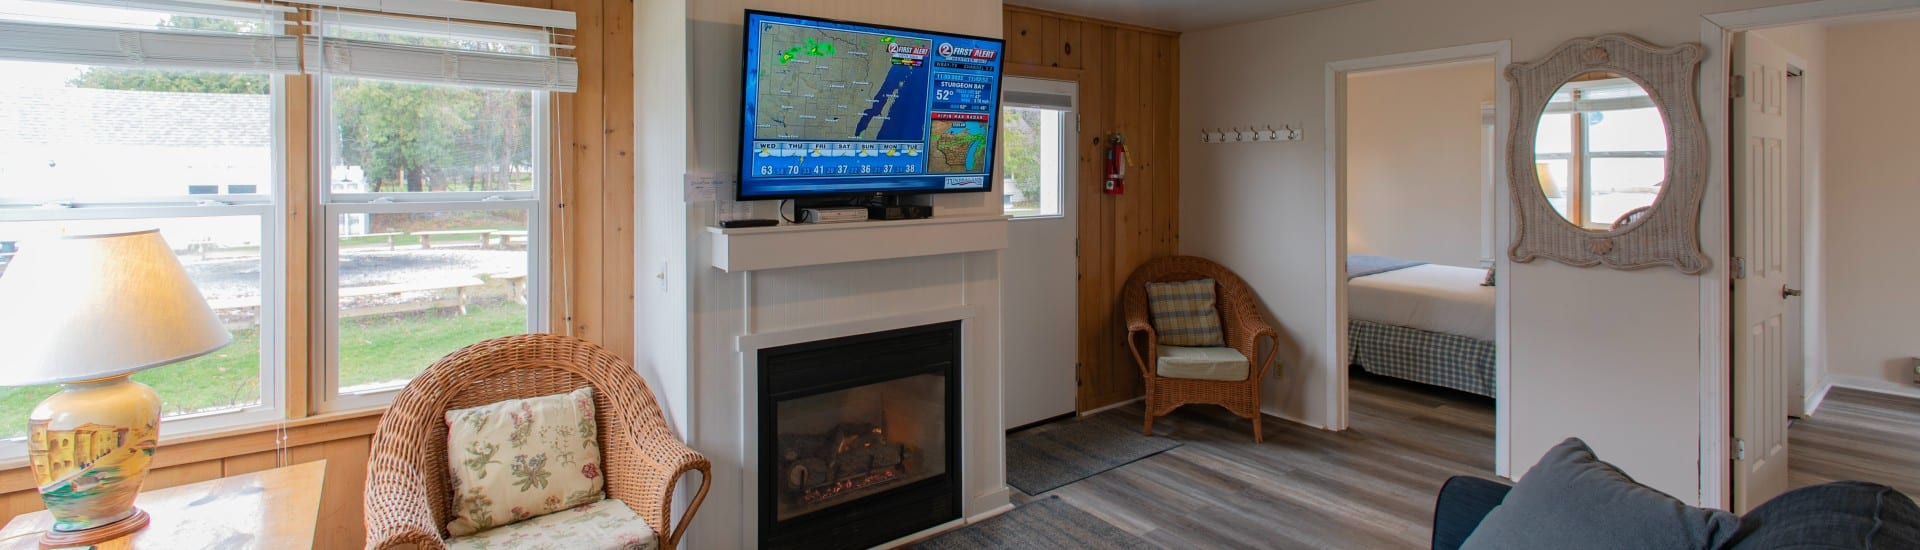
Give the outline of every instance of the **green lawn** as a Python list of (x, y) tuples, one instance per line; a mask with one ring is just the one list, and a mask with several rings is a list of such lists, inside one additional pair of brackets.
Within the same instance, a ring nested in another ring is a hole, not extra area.
[[(341, 329), (342, 387), (406, 379), (442, 356), (464, 346), (487, 338), (525, 332), (526, 306), (507, 302), (470, 306), (468, 315), (453, 315), (452, 310), (345, 320)], [(255, 329), (233, 331), (234, 343), (216, 352), (193, 360), (137, 373), (133, 379), (153, 387), (161, 395), (166, 415), (220, 408), (259, 401), (258, 372), (259, 336)], [(0, 439), (24, 436), (27, 413), (41, 400), (58, 390), (56, 385), (0, 388)]]

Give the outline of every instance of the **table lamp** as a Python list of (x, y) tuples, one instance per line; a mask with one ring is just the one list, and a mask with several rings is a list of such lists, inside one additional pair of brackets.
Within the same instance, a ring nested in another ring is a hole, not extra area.
[(56, 523), (39, 541), (42, 548), (92, 545), (136, 532), (148, 524), (148, 515), (133, 506), (155, 451), (161, 401), (154, 389), (129, 379), (134, 372), (196, 358), (224, 347), (232, 340), (157, 229), (127, 233), (65, 237), (25, 243), (0, 278), (0, 387), (60, 383), (63, 389), (36, 406), (29, 416), (29, 460), (43, 500)]

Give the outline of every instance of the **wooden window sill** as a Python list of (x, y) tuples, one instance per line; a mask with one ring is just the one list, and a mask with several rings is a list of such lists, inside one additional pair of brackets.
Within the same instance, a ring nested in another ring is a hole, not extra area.
[[(161, 441), (150, 468), (156, 469), (275, 450), (373, 434), (387, 406), (318, 415), (279, 423), (256, 424), (184, 436)], [(0, 462), (0, 494), (35, 489), (37, 485), (24, 457), (20, 457)], [(286, 432), (284, 445), (279, 440), (279, 430), (284, 425)]]

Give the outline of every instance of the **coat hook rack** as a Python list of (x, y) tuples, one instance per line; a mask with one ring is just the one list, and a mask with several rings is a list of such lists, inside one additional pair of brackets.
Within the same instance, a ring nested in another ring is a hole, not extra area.
[(1223, 128), (1217, 127), (1210, 129), (1200, 128), (1200, 143), (1208, 144), (1257, 142), (1298, 141), (1304, 139), (1304, 131), (1291, 123), (1286, 123), (1277, 128), (1271, 124), (1249, 125), (1243, 128), (1237, 125)]

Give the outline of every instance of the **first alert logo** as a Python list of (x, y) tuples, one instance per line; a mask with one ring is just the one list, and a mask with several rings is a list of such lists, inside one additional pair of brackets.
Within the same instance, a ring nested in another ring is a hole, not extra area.
[(944, 42), (938, 48), (939, 54), (943, 57), (966, 57), (981, 60), (991, 60), (997, 57), (997, 50), (980, 49), (967, 47), (955, 47), (950, 43)]

